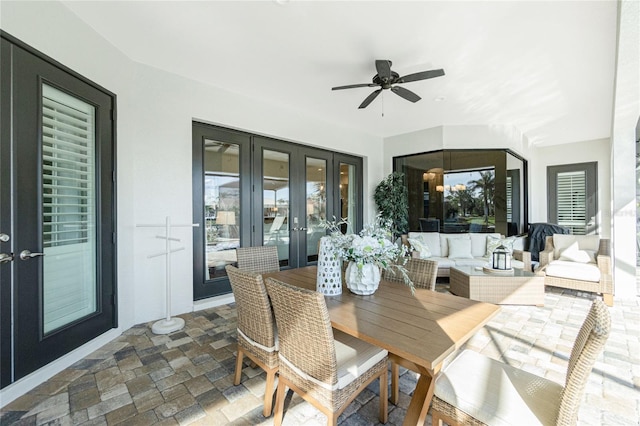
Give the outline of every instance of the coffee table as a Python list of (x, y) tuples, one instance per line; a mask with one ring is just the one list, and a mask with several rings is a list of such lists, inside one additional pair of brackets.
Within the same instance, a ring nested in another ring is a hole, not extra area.
[(512, 275), (507, 275), (485, 272), (480, 268), (472, 266), (456, 266), (450, 268), (450, 292), (456, 295), (479, 301), (497, 304), (511, 304), (544, 306), (544, 277), (515, 268)]

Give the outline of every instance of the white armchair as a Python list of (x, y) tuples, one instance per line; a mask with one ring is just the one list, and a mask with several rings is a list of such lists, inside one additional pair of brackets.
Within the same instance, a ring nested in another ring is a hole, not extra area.
[(546, 243), (544, 251), (540, 252), (540, 265), (536, 272), (545, 275), (545, 285), (565, 288), (602, 294), (605, 303), (609, 306), (613, 306), (613, 280), (611, 260), (610, 240), (601, 238), (597, 235), (569, 235), (555, 234), (546, 238)]

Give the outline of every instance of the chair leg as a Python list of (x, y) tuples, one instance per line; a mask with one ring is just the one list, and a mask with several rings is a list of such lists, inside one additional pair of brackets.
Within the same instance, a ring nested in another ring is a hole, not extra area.
[(235, 370), (234, 378), (234, 382), (233, 382), (236, 386), (240, 384), (244, 354), (241, 348), (238, 345), (237, 350), (237, 356)]
[(276, 371), (278, 371), (275, 369), (267, 371), (267, 372), (264, 401), (263, 416), (267, 417), (271, 416), (272, 410), (273, 398), (274, 390), (275, 392), (274, 386)]
[(388, 420), (388, 400), (387, 402), (388, 394), (387, 396), (388, 388), (388, 379), (386, 367), (385, 370), (379, 379), (380, 383), (380, 397), (379, 406), (380, 404), (379, 411), (380, 409), (379, 415), (379, 419), (381, 423), (386, 424)]
[(390, 400), (392, 404), (397, 405), (399, 398), (399, 365), (391, 360), (391, 391)]
[(337, 423), (339, 416), (337, 413), (333, 412), (327, 414), (327, 426), (337, 426)]
[(612, 307), (613, 305), (613, 295), (611, 294), (603, 293), (603, 298), (604, 302), (607, 306)]
[(283, 413), (284, 407), (286, 386), (282, 380), (279, 381), (277, 388), (276, 396), (275, 409), (274, 422), (274, 426), (281, 426), (283, 419)]

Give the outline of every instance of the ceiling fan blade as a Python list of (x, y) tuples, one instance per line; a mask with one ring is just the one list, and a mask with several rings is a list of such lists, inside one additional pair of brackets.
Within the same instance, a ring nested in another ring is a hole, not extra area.
[(347, 85), (343, 86), (333, 87), (332, 90), (339, 90), (355, 88), (364, 87), (374, 87), (378, 86), (378, 85), (371, 83), (362, 83), (364, 84), (359, 84)]
[(378, 75), (380, 79), (384, 82), (391, 80), (391, 61), (387, 60), (376, 60), (375, 63)]
[(421, 97), (411, 91), (399, 86), (393, 86), (395, 87), (391, 87), (391, 89), (394, 93), (403, 98), (407, 100), (415, 103), (421, 99)]
[(422, 80), (438, 77), (445, 75), (443, 68), (435, 70), (425, 71), (407, 75), (402, 77), (398, 78), (395, 83), (403, 83)]
[(378, 89), (370, 94), (361, 104), (358, 108), (360, 109), (365, 108), (379, 95), (382, 90), (383, 89)]

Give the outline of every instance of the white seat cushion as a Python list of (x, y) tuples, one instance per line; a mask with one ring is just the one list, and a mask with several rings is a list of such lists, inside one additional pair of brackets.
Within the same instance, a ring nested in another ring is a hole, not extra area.
[(468, 240), (470, 243), (471, 239), (470, 234), (466, 233), (460, 234), (440, 234), (440, 255), (444, 257), (449, 257), (449, 240), (459, 239)]
[(562, 252), (572, 244), (577, 241), (579, 250), (589, 250), (596, 253), (599, 249), (599, 243), (600, 239), (599, 235), (589, 235), (553, 234), (554, 258), (559, 259)]
[(414, 239), (419, 239), (428, 246), (431, 256), (442, 256), (441, 251), (439, 232), (409, 232), (408, 237)]
[(487, 250), (487, 241), (489, 236), (499, 238), (502, 236), (498, 233), (470, 233), (471, 245), (472, 245), (471, 250), (473, 257), (484, 257)]
[(388, 352), (385, 350), (335, 329), (333, 329), (336, 353), (338, 372), (338, 388), (342, 389), (386, 357)]
[(556, 383), (492, 359), (473, 351), (465, 350), (438, 376), (435, 386), (435, 395), (440, 399), (456, 407), (482, 422), (492, 425), (550, 425), (555, 424), (563, 387)]
[(475, 257), (477, 258), (467, 259), (455, 259), (455, 265), (458, 266), (477, 266), (479, 267), (484, 266), (488, 263), (488, 259), (483, 257)]
[(595, 282), (599, 282), (601, 274), (597, 265), (592, 263), (580, 263), (571, 261), (559, 260), (554, 260), (546, 267), (546, 275), (555, 277), (586, 281)]
[(449, 252), (448, 257), (451, 259), (474, 259), (471, 250), (471, 239), (452, 238), (448, 240), (448, 248)]
[(433, 260), (438, 262), (438, 268), (449, 268), (456, 265), (456, 264), (455, 260), (450, 259), (446, 257), (433, 257), (433, 256), (428, 260)]

